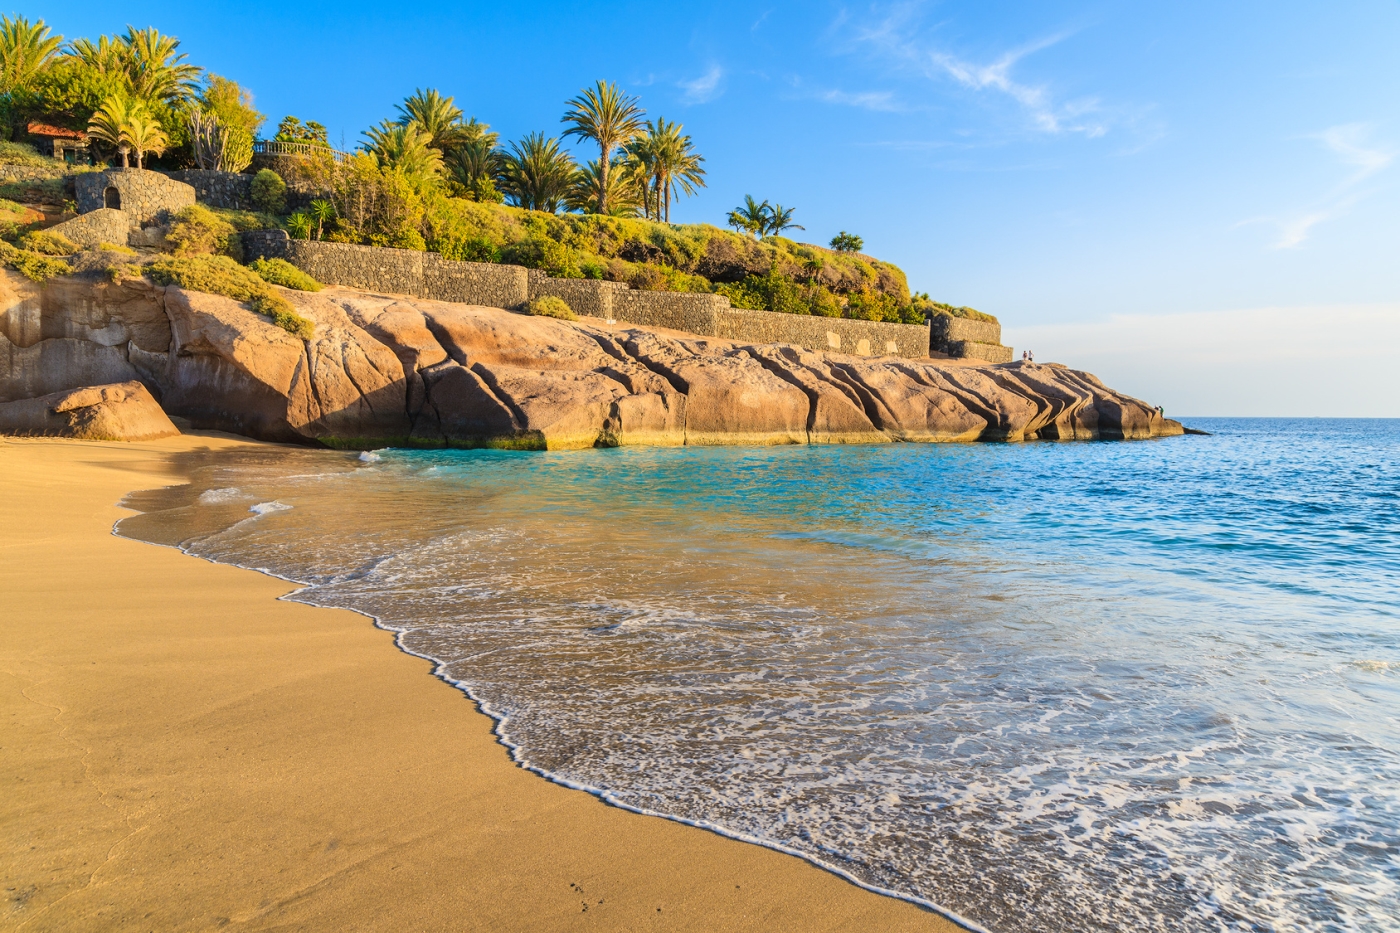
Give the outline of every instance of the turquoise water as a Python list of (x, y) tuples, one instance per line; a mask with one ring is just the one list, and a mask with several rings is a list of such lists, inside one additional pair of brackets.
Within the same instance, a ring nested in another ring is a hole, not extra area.
[(873, 887), (922, 901), (989, 930), (1391, 930), (1400, 908), (1400, 421), (1195, 420), (1215, 435), (1132, 443), (607, 450), (558, 453), (382, 451), (359, 460), (337, 453), (264, 450), (192, 463), (194, 486), (131, 500), (149, 513), (122, 522), (121, 532), (308, 583), (296, 598), (370, 613), (479, 701), (521, 763), (627, 807), (679, 818), (799, 853)]

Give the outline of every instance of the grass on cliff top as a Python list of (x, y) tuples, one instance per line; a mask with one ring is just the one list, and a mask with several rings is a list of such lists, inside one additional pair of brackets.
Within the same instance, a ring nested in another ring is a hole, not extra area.
[(316, 292), (324, 288), (322, 284), (300, 269), (285, 260), (278, 258), (259, 258), (250, 263), (248, 267), (269, 283), (296, 290), (311, 292)]
[(71, 274), (73, 268), (64, 260), (19, 248), (0, 239), (0, 263), (21, 273), (34, 282), (42, 282), (53, 276)]
[(254, 311), (270, 318), (275, 324), (294, 336), (308, 341), (314, 335), (314, 326), (311, 321), (297, 314), (288, 301), (280, 295), (260, 276), (226, 256), (195, 255), (163, 258), (145, 267), (144, 271), (159, 284), (173, 284), (186, 289), (221, 295), (249, 304)]

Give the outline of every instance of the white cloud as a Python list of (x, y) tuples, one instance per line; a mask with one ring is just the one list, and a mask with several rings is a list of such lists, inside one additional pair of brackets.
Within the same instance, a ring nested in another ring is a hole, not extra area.
[(1071, 33), (1063, 32), (1044, 37), (1000, 54), (987, 62), (977, 62), (917, 39), (916, 4), (900, 4), (878, 21), (853, 31), (856, 41), (877, 48), (883, 53), (937, 81), (951, 80), (965, 89), (1004, 96), (1019, 105), (1034, 129), (1046, 134), (1081, 134), (1091, 139), (1109, 133), (1112, 116), (1097, 97), (1086, 97), (1065, 101), (1059, 100), (1047, 85), (1025, 81), (1014, 74), (1017, 65), (1033, 54), (1064, 41)]
[(1278, 237), (1272, 245), (1276, 249), (1293, 249), (1305, 243), (1316, 225), (1341, 217), (1370, 193), (1362, 187), (1365, 181), (1388, 168), (1394, 160), (1396, 153), (1368, 144), (1371, 128), (1369, 124), (1354, 123), (1334, 126), (1308, 137), (1319, 142), (1345, 166), (1353, 169), (1327, 193), (1305, 209), (1289, 214), (1252, 218), (1239, 224), (1267, 223), (1278, 227)]
[(1003, 54), (989, 64), (979, 65), (940, 51), (925, 52), (926, 61), (932, 65), (932, 72), (946, 74), (963, 86), (976, 91), (993, 90), (1005, 94), (1021, 105), (1037, 128), (1046, 133), (1082, 133), (1091, 139), (1103, 135), (1109, 130), (1106, 122), (1098, 117), (1102, 106), (1096, 98), (1088, 98), (1057, 104), (1046, 87), (1027, 85), (1012, 78), (1012, 69), (1020, 60), (1037, 51), (1051, 47), (1066, 38), (1065, 33), (1041, 39)]
[(718, 97), (722, 93), (720, 86), (725, 72), (719, 65), (712, 65), (705, 74), (692, 80), (679, 82), (679, 86), (685, 91), (685, 98), (688, 103), (705, 103)]
[(848, 92), (837, 90), (828, 90), (817, 94), (818, 99), (830, 103), (857, 107), (869, 110), (891, 112), (903, 109), (899, 106), (891, 92)]
[(1400, 303), (1381, 304), (1258, 308), (1155, 315), (1116, 315), (1100, 321), (1006, 328), (1004, 341), (1018, 350), (1030, 348), (1041, 362), (1055, 361), (1094, 373), (1112, 387), (1166, 408), (1168, 416), (1400, 417), (1400, 369), (1394, 365), (1394, 348), (1400, 347)]

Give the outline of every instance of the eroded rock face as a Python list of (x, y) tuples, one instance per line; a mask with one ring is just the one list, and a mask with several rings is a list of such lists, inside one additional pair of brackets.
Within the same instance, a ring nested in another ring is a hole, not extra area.
[(1137, 438), (1179, 434), (1182, 428), (1143, 403), (1114, 392), (1090, 375), (1051, 364), (958, 365), (813, 352), (786, 345), (747, 346), (715, 340), (668, 337), (642, 328), (613, 328), (519, 315), (510, 311), (330, 288), (318, 293), (283, 292), (316, 327), (310, 342), (293, 337), (231, 299), (136, 281), (113, 285), (101, 279), (57, 278), (41, 288), (6, 272), (0, 282), (0, 401), (102, 382), (141, 380), (169, 411), (196, 424), (266, 439), (346, 446), (497, 446), (544, 449), (629, 445), (939, 442), (985, 440)]
[(143, 441), (176, 435), (180, 433), (145, 386), (136, 380), (118, 384), (80, 388), (29, 399), (0, 403), (0, 434), (63, 437), (93, 440)]

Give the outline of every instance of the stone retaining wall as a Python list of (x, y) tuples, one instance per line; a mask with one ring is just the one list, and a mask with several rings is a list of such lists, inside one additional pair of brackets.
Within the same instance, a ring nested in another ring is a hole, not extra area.
[(251, 195), (252, 176), (243, 174), (211, 170), (192, 169), (164, 172), (168, 177), (191, 186), (195, 190), (198, 201), (216, 208), (249, 211), (257, 210)]
[(107, 207), (107, 189), (115, 188), (120, 203), (113, 206), (127, 214), (135, 226), (168, 222), (173, 215), (196, 202), (196, 193), (193, 187), (151, 170), (118, 168), (75, 176), (74, 181), (78, 213), (83, 214)]
[(623, 283), (581, 279), (558, 279), (525, 267), (446, 260), (433, 253), (289, 239), (282, 231), (261, 231), (242, 235), (245, 260), (268, 257), (284, 258), (321, 282), (373, 291), (519, 310), (530, 300), (550, 294), (564, 300), (576, 313), (632, 324), (662, 327), (702, 336), (745, 342), (795, 344), (810, 350), (833, 350), (856, 355), (926, 357), (929, 349), (929, 327), (799, 315), (731, 308), (728, 298), (713, 294), (633, 290)]
[(74, 243), (85, 248), (94, 248), (103, 243), (125, 246), (129, 244), (131, 228), (131, 218), (123, 211), (105, 208), (101, 208), (48, 228), (48, 232), (62, 235)]

